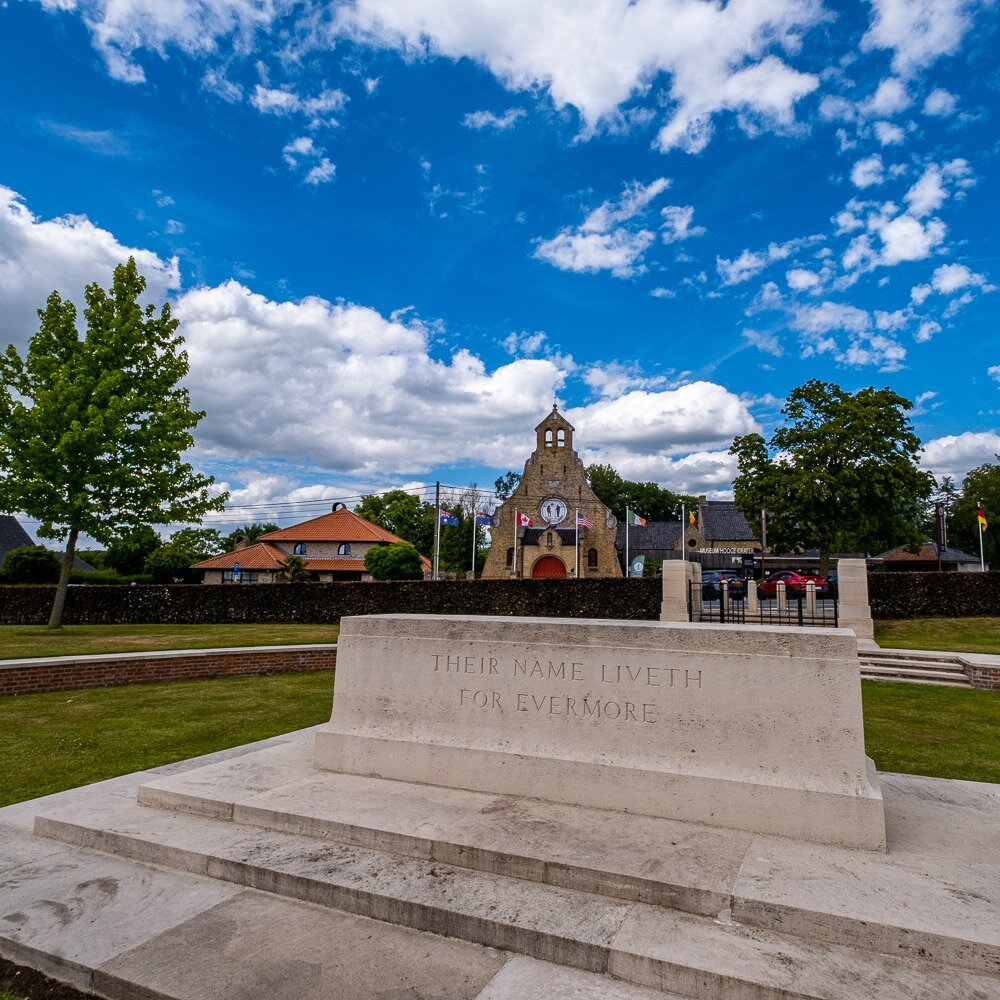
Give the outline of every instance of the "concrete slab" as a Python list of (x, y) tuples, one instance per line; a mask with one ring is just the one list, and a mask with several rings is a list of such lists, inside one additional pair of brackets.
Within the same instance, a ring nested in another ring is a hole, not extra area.
[(502, 953), (307, 904), (245, 890), (241, 894), (164, 933), (149, 942), (102, 965), (95, 975), (94, 985), (103, 995), (164, 1000), (317, 1000), (340, 998), (355, 1000), (473, 1000), (500, 969), (506, 958)]
[(90, 990), (93, 967), (240, 892), (238, 887), (221, 882), (196, 878), (184, 872), (161, 870), (36, 839), (15, 826), (2, 828), (5, 870), (0, 875), (0, 957), (31, 967), (83, 990)]
[(541, 962), (521, 956), (516, 956), (506, 963), (502, 969), (475, 1000), (683, 1000), (679, 994), (670, 994), (632, 985), (605, 975), (584, 972)]
[(37, 819), (36, 832), (84, 848), (112, 852), (130, 859), (163, 865), (409, 927), (460, 938), (591, 971), (605, 970), (609, 944), (629, 906), (575, 891), (413, 859), (181, 814), (117, 804), (85, 815), (79, 810)]
[(731, 915), (742, 923), (873, 949), (888, 954), (906, 954), (954, 964), (1000, 977), (1000, 856), (992, 855), (993, 864), (964, 862), (918, 855), (878, 856), (760, 837), (753, 842), (742, 867), (734, 893)]
[(919, 960), (889, 957), (874, 952), (687, 915), (675, 911), (635, 904), (612, 944), (608, 973), (633, 983), (661, 990), (672, 990), (691, 997), (732, 1000), (804, 1000), (990, 1000), (1000, 995), (1000, 982), (995, 978)]
[[(298, 748), (284, 747), (146, 784), (139, 789), (140, 803), (181, 810), (300, 835), (318, 837), (575, 889), (713, 915), (728, 906), (732, 885), (753, 835), (746, 832), (478, 792), (315, 771)], [(278, 787), (242, 798), (240, 794), (261, 789), (270, 781), (285, 782)], [(302, 776), (296, 781), (285, 781), (298, 767)]]

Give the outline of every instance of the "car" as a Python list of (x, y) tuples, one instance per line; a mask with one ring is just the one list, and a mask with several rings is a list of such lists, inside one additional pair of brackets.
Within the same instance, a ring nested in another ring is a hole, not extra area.
[(737, 570), (729, 570), (707, 569), (702, 571), (702, 595), (705, 600), (718, 600), (721, 596), (723, 580), (728, 584), (728, 592), (730, 599), (743, 600), (746, 592), (745, 580)]
[(761, 598), (775, 598), (777, 591), (777, 585), (779, 581), (785, 583), (787, 596), (794, 597), (805, 594), (807, 582), (813, 582), (816, 587), (816, 593), (818, 597), (826, 597), (828, 586), (826, 579), (817, 575), (798, 572), (791, 570), (781, 570), (770, 573), (767, 578), (758, 585), (758, 593)]

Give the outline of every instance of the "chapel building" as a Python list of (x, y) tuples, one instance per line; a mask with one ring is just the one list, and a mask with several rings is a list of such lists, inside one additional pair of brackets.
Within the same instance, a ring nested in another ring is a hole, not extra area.
[(615, 547), (616, 518), (591, 489), (583, 463), (573, 448), (574, 428), (553, 404), (552, 412), (536, 427), (536, 449), (526, 461), (519, 485), (496, 512), (491, 532), (492, 540), (482, 575), (483, 579), (528, 578), (572, 578), (623, 577)]

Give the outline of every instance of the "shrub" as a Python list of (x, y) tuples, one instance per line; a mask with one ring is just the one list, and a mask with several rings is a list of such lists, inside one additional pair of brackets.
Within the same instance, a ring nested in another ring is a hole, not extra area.
[(5, 557), (0, 575), (5, 583), (38, 584), (50, 584), (58, 581), (60, 570), (60, 560), (56, 554), (42, 546), (23, 546), (9, 551)]
[(376, 580), (413, 580), (422, 579), (423, 571), (420, 554), (414, 546), (406, 541), (391, 544), (372, 546), (365, 555), (365, 569)]

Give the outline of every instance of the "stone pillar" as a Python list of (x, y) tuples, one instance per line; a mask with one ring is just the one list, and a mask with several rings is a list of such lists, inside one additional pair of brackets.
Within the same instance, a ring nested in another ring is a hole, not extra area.
[(753, 616), (759, 616), (760, 610), (758, 595), (757, 582), (753, 579), (749, 579), (746, 584), (746, 598), (747, 604), (746, 611), (748, 617)]
[(660, 621), (689, 621), (688, 602), (688, 581), (690, 577), (689, 565), (686, 561), (667, 559), (662, 562), (662, 577), (663, 585)]
[(837, 564), (839, 615), (838, 625), (853, 630), (859, 639), (873, 639), (874, 631), (868, 593), (867, 565), (864, 559), (840, 559)]
[(787, 601), (786, 586), (785, 581), (781, 580), (776, 583), (776, 604), (779, 614), (783, 612), (787, 611)]
[(688, 577), (691, 583), (691, 607), (693, 620), (698, 621), (701, 619), (703, 596), (702, 581), (702, 565), (697, 562), (689, 561), (685, 564), (688, 566)]
[(816, 584), (812, 581), (807, 581), (805, 591), (805, 614), (810, 617), (815, 618), (816, 614)]

